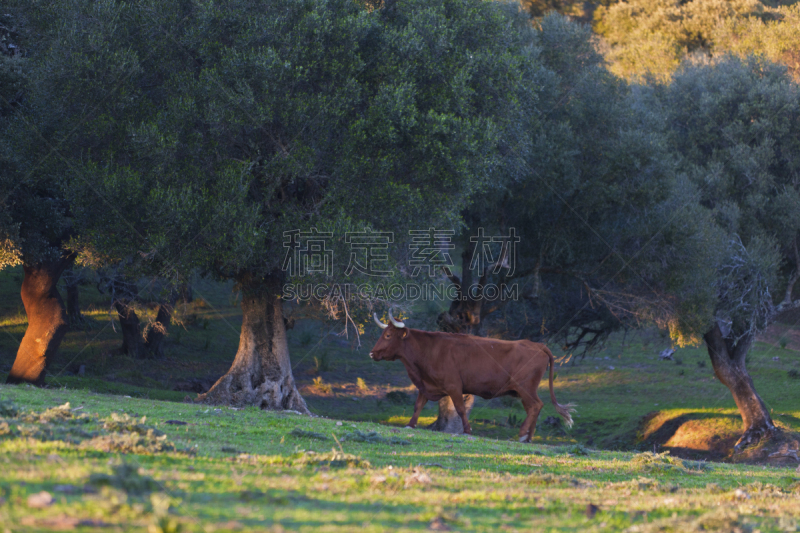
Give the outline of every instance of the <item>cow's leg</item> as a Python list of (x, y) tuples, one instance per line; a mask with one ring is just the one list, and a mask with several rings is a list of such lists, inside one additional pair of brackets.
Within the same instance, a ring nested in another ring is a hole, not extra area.
[(420, 414), (422, 409), (427, 402), (427, 399), (420, 390), (418, 396), (415, 403), (414, 412), (412, 417), (410, 421), (406, 427), (415, 428)]
[(520, 395), (527, 414), (526, 418), (520, 430), (519, 437), (520, 442), (530, 442), (534, 435), (539, 414), (544, 404), (535, 391), (532, 394), (524, 392)]
[(466, 408), (461, 391), (457, 392), (459, 393), (454, 394), (450, 394), (450, 398), (452, 399), (454, 406), (462, 421), (463, 429), (465, 434), (472, 434), (471, 427), (468, 420), (468, 417)]

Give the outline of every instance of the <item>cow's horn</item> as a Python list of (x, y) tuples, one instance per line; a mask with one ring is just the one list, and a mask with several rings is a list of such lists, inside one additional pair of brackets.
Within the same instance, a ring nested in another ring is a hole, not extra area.
[(388, 315), (389, 319), (393, 325), (397, 328), (404, 328), (405, 326), (404, 322), (399, 322), (394, 319), (392, 315), (391, 310), (389, 310)]
[(375, 312), (373, 313), (373, 317), (377, 325), (382, 329), (384, 329), (388, 327), (388, 324), (386, 324), (382, 323)]

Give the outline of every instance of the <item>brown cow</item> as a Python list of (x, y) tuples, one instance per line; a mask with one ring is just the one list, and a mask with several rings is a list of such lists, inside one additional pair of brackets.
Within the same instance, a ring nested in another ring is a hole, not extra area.
[(519, 434), (520, 442), (529, 442), (532, 438), (543, 403), (536, 392), (549, 363), (549, 383), (551, 400), (556, 410), (565, 420), (568, 427), (572, 425), (572, 404), (559, 405), (553, 391), (553, 355), (545, 345), (526, 340), (506, 341), (461, 334), (425, 331), (408, 328), (393, 318), (390, 311), (389, 318), (392, 324), (383, 324), (374, 313), (375, 322), (385, 330), (370, 353), (372, 360), (401, 360), (411, 380), (419, 391), (413, 415), (407, 427), (415, 427), (422, 408), (429, 401), (437, 401), (445, 396), (449, 396), (462, 420), (464, 433), (472, 434), (463, 399), (463, 394), (472, 394), (487, 399), (509, 394), (521, 399), (527, 415)]

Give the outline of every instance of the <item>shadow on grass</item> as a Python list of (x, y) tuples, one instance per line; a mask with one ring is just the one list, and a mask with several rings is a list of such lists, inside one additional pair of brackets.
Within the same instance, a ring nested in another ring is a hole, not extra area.
[(648, 448), (654, 446), (667, 450), (673, 455), (694, 459), (699, 458), (717, 460), (722, 459), (730, 455), (736, 442), (741, 434), (741, 417), (737, 414), (696, 411), (681, 412), (669, 411), (651, 412), (643, 418), (637, 438), (637, 443), (643, 444)]

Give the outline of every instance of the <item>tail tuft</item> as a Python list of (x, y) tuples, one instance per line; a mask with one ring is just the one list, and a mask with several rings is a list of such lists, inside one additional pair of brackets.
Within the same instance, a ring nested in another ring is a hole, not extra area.
[(576, 411), (574, 403), (569, 403), (565, 405), (555, 404), (555, 408), (558, 414), (562, 416), (565, 419), (566, 427), (571, 428), (573, 424), (571, 413)]

